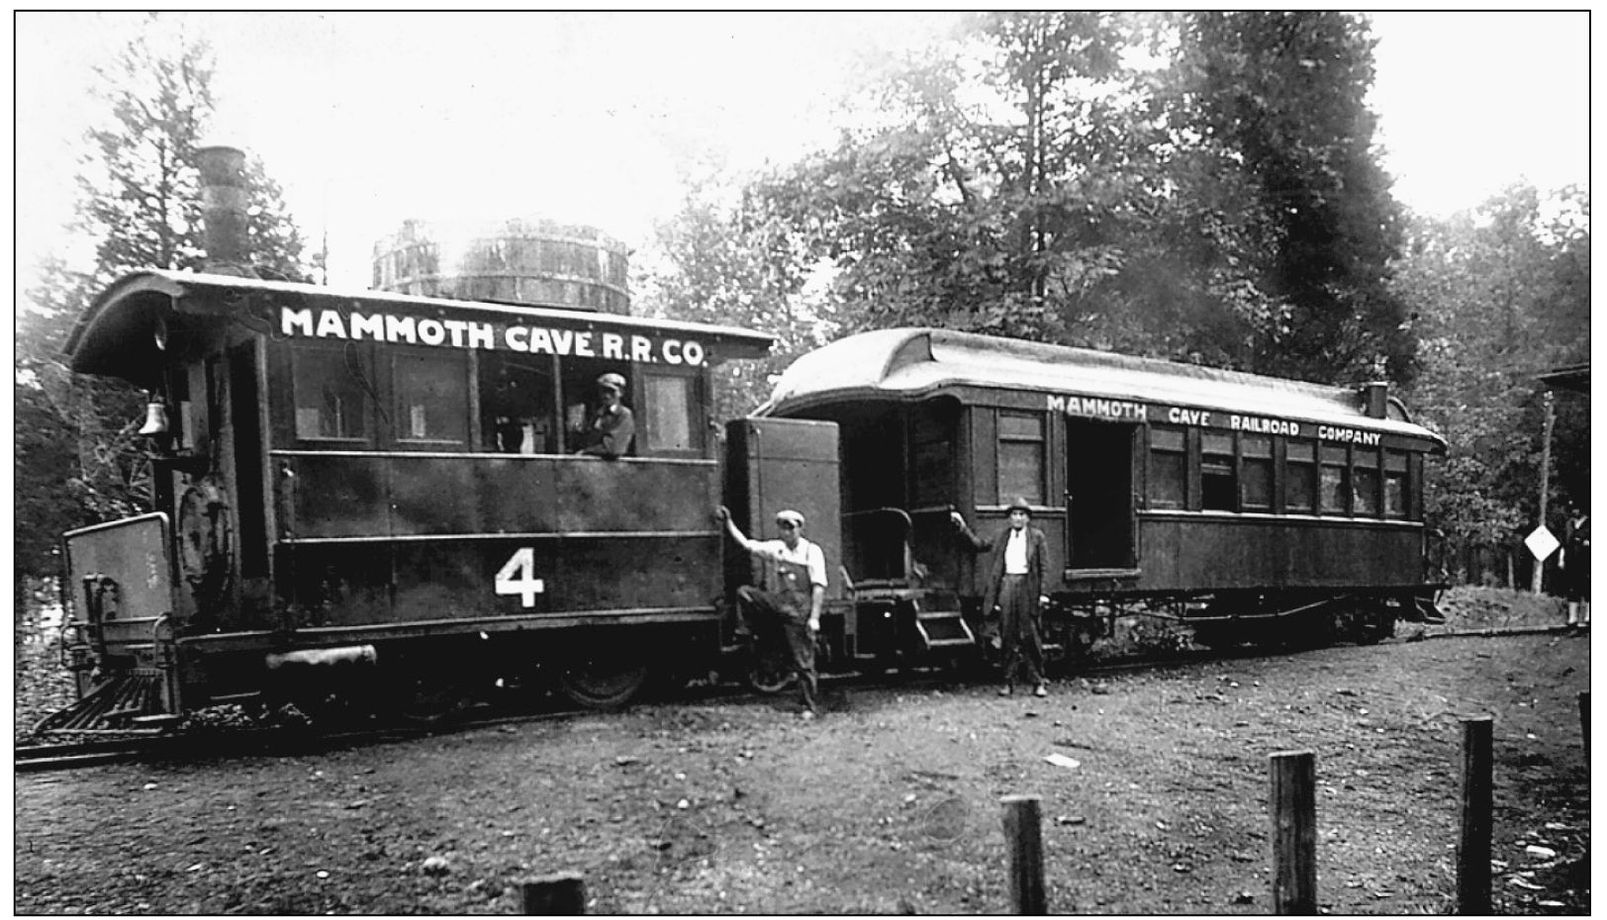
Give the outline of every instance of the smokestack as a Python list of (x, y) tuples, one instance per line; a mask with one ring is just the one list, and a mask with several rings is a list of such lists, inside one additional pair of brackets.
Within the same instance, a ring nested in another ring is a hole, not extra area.
[(250, 266), (247, 223), (247, 189), (244, 171), (245, 153), (235, 147), (217, 145), (200, 148), (196, 151), (200, 177), (206, 255), (204, 271), (221, 274), (256, 277)]
[(1383, 419), (1387, 417), (1387, 408), (1388, 386), (1387, 382), (1373, 382), (1362, 385), (1363, 405), (1363, 411), (1368, 418)]

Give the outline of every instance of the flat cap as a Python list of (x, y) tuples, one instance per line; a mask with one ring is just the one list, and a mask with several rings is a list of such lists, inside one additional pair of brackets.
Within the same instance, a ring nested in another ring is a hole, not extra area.
[(611, 388), (622, 393), (626, 386), (626, 380), (622, 375), (610, 372), (601, 375), (597, 378), (596, 382), (599, 387), (604, 387)]
[(805, 519), (803, 515), (796, 511), (788, 509), (777, 512), (775, 519), (778, 524), (783, 523), (789, 523), (796, 527), (801, 527), (805, 524)]

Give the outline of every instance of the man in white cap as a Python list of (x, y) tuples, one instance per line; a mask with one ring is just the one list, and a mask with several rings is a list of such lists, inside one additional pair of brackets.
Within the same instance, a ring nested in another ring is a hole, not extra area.
[(749, 554), (765, 561), (765, 589), (745, 585), (738, 588), (738, 598), (745, 620), (761, 631), (769, 624), (779, 625), (785, 636), (802, 693), (805, 719), (812, 719), (817, 713), (817, 677), (815, 665), (815, 639), (818, 634), (827, 581), (824, 553), (819, 546), (803, 538), (804, 516), (795, 510), (781, 510), (774, 516), (781, 535), (780, 540), (749, 540), (734, 523), (727, 508), (721, 505), (715, 515), (726, 527), (732, 538)]
[(610, 372), (599, 376), (596, 381), (599, 399), (599, 405), (582, 433), (584, 446), (577, 453), (614, 459), (629, 452), (634, 434), (634, 420), (632, 411), (621, 402), (626, 383), (622, 375)]

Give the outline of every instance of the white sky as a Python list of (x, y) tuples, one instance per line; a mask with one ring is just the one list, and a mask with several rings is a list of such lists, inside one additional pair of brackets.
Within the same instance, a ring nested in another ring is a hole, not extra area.
[[(639, 247), (655, 220), (674, 212), (683, 176), (713, 162), (740, 168), (789, 159), (834, 135), (828, 111), (863, 56), (874, 60), (920, 44), (952, 23), (955, 14), (461, 13), (193, 13), (191, 20), (217, 51), (221, 122), (217, 139), (262, 157), (312, 244), (328, 229), (333, 283), (367, 286), (372, 244), (410, 218), (546, 216), (592, 224)], [(1584, 13), (1376, 13), (1378, 80), (1371, 98), (1398, 198), (1417, 211), (1442, 216), (1477, 203), (1524, 175), (1543, 189), (1588, 181), (1589, 18)], [(137, 14), (19, 13), (16, 17), (16, 212), (21, 270), (61, 239), (36, 228), (55, 228), (70, 217), (77, 141), (87, 122), (88, 63), (119, 47)]]

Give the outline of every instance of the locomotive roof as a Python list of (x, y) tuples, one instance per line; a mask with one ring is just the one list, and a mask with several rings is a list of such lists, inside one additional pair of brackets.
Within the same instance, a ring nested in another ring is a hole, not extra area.
[(763, 357), (775, 340), (768, 335), (734, 327), (549, 307), (447, 299), (226, 275), (147, 269), (124, 276), (106, 288), (77, 321), (64, 347), (74, 371), (123, 377), (138, 381), (161, 362), (150, 331), (156, 320), (167, 311), (222, 316), (276, 304), (359, 312), (394, 311), (412, 314), (473, 313), (481, 320), (538, 323), (561, 327), (630, 333), (668, 333), (694, 336), (719, 345), (722, 357)]
[(1080, 395), (1292, 418), (1418, 437), (1443, 445), (1442, 437), (1412, 422), (1402, 402), (1390, 397), (1385, 419), (1366, 416), (1359, 390), (1128, 355), (932, 328), (898, 328), (854, 334), (798, 358), (780, 377), (769, 400), (755, 412), (761, 415), (787, 414), (803, 408), (864, 398), (920, 399), (954, 387), (1039, 391), (1052, 395)]

